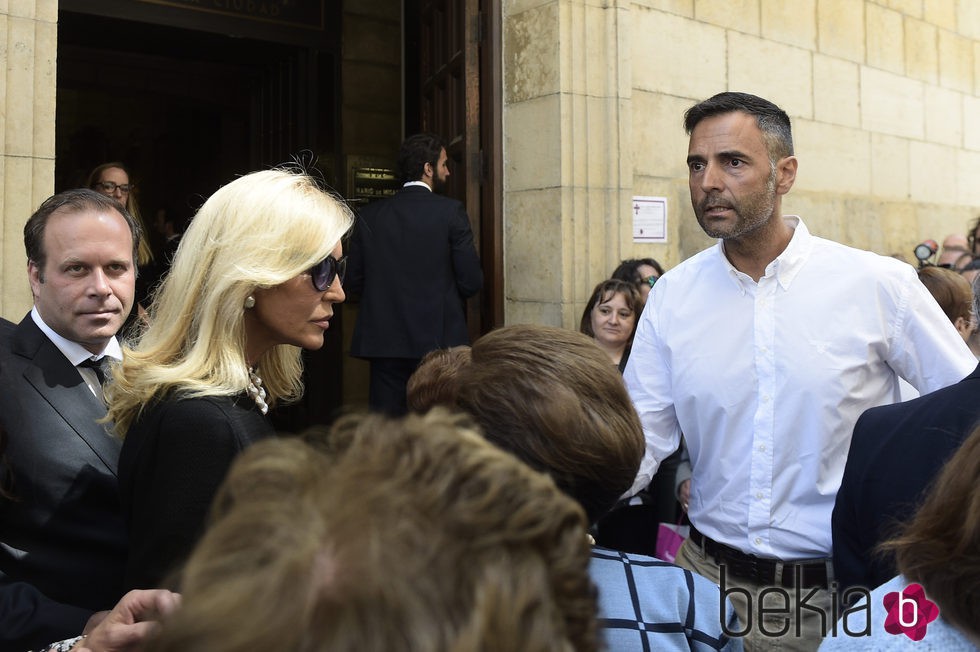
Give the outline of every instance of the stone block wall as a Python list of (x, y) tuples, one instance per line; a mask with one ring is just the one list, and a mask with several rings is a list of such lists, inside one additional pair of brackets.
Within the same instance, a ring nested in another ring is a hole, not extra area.
[[(504, 204), (506, 321), (546, 323), (574, 328), (592, 285), (605, 278), (622, 258), (652, 256), (670, 268), (711, 243), (697, 225), (689, 201), (686, 166), (687, 138), (681, 127), (683, 112), (695, 102), (725, 90), (740, 90), (767, 97), (784, 108), (792, 118), (800, 167), (795, 188), (783, 201), (784, 212), (802, 215), (813, 233), (881, 253), (910, 253), (918, 241), (963, 231), (980, 209), (980, 4), (972, 0), (512, 0), (504, 3)], [(634, 195), (666, 196), (668, 203), (668, 243), (633, 244), (629, 200)]]
[(2, 188), (0, 195), (0, 316), (18, 322), (32, 304), (26, 273), (26, 262), (23, 244), (23, 225), (38, 205), (54, 191), (57, 0), (0, 0), (0, 104), (0, 181)]

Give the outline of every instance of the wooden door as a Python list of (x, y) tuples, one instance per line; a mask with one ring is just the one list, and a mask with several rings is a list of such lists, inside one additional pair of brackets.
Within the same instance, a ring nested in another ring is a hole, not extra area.
[[(486, 115), (489, 104), (483, 87), (493, 85), (485, 66), (481, 67), (481, 54), (485, 65), (491, 57), (493, 49), (487, 27), (491, 13), (499, 10), (498, 3), (478, 0), (419, 0), (418, 54), (419, 58), (419, 129), (439, 134), (447, 140), (451, 174), (447, 190), (448, 195), (463, 201), (470, 219), (481, 257), (485, 279), (483, 292), (468, 302), (467, 315), (472, 340), (503, 321), (499, 259), (499, 217), (495, 208), (500, 203), (487, 200), (487, 196), (499, 194), (494, 181), (500, 177), (493, 173), (483, 141), (487, 139), (487, 125), (493, 123), (493, 115)], [(487, 205), (493, 208), (491, 214), (485, 214)]]

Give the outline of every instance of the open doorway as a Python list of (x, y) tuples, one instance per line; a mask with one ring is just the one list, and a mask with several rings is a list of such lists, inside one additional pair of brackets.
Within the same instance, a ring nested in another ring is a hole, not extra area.
[[(241, 174), (301, 158), (308, 166), (315, 160), (315, 170), (331, 187), (343, 187), (338, 175), (336, 43), (320, 47), (222, 34), (214, 16), (204, 16), (210, 30), (154, 23), (152, 11), (142, 21), (138, 13), (125, 19), (63, 9), (59, 14), (55, 190), (83, 186), (91, 169), (104, 162), (120, 161), (129, 166), (148, 233), (154, 240), (153, 218), (160, 209), (181, 226), (216, 189)], [(277, 411), (274, 420), (280, 429), (295, 431), (314, 423), (327, 423), (342, 403), (339, 371), (343, 364), (340, 341), (328, 337), (322, 350), (307, 355), (306, 397), (302, 403)], [(85, 8), (86, 2), (63, 2), (63, 6)]]
[[(449, 194), (463, 200), (475, 227), (486, 281), (480, 298), (471, 302), (469, 318), (473, 337), (503, 323), (501, 65), (501, 12), (499, 0), (377, 0), (367, 3), (307, 0), (301, 2), (203, 3), (174, 0), (59, 0), (57, 117), (55, 182), (57, 191), (82, 184), (93, 166), (116, 159), (132, 166), (142, 211), (148, 219), (162, 208), (179, 221), (187, 219), (214, 190), (237, 175), (287, 161), (301, 152), (311, 152), (326, 183), (342, 192), (350, 188), (351, 161), (394, 157), (401, 136), (423, 129), (436, 130), (449, 139), (457, 187)], [(279, 427), (294, 431), (312, 423), (328, 423), (345, 400), (358, 405), (361, 387), (366, 404), (367, 375), (345, 355), (342, 337), (326, 337), (324, 349), (308, 356), (305, 402), (276, 416)], [(330, 333), (348, 337), (353, 321), (349, 305), (337, 313)], [(272, 6), (281, 13), (275, 21), (261, 13)]]
[(108, 160), (123, 160), (137, 172), (141, 204), (145, 212), (172, 205), (180, 212), (192, 211), (219, 186), (241, 173), (283, 162), (305, 149), (328, 159), (319, 163), (332, 173), (335, 147), (334, 104), (318, 105), (306, 82), (312, 73), (318, 80), (316, 87), (333, 87), (334, 68), (328, 55), (310, 52), (305, 48), (186, 29), (62, 11), (59, 15), (59, 42), (56, 159), (56, 190), (78, 185), (95, 165)]

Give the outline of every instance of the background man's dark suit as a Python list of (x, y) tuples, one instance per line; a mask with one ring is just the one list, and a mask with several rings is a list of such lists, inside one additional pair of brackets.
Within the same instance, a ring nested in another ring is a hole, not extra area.
[(850, 586), (873, 588), (897, 575), (892, 556), (879, 557), (873, 554), (874, 547), (892, 534), (896, 522), (908, 519), (941, 468), (963, 442), (980, 419), (980, 365), (969, 376), (960, 382), (910, 401), (868, 409), (856, 423), (841, 486), (837, 496), (832, 518), (834, 571), (841, 591)]
[(395, 395), (384, 398), (382, 406), (375, 402), (377, 392), (382, 390), (375, 386), (375, 363), (400, 360), (410, 372), (422, 357), (431, 350), (469, 343), (464, 300), (481, 290), (483, 277), (468, 218), (461, 202), (438, 195), (421, 186), (405, 186), (391, 198), (373, 203), (361, 209), (351, 245), (348, 276), (345, 286), (353, 295), (361, 295), (359, 316), (353, 335), (351, 354), (372, 361), (372, 407), (398, 412), (405, 402), (404, 386), (387, 388)]
[[(96, 421), (107, 414), (78, 371), (28, 316), (14, 329), (0, 326), (0, 424), (6, 433), (5, 461), (11, 475), (13, 499), (0, 498), (0, 585), (25, 582), (51, 600), (76, 608), (57, 609), (41, 621), (45, 630), (26, 640), (33, 646), (79, 634), (93, 611), (112, 608), (122, 593), (122, 576), (126, 553), (126, 536), (117, 493), (116, 467), (121, 444)], [(17, 595), (32, 597), (33, 592), (24, 591)]]

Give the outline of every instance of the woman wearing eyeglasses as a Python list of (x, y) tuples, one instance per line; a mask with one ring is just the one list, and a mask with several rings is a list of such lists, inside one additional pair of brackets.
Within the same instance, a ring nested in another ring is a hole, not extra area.
[(623, 260), (610, 277), (635, 284), (641, 295), (642, 302), (645, 303), (650, 291), (664, 271), (660, 264), (655, 259), (649, 258)]
[(345, 264), (340, 241), (353, 222), (347, 206), (320, 189), (308, 175), (282, 169), (251, 173), (222, 187), (203, 205), (186, 232), (151, 310), (149, 325), (134, 347), (124, 351), (124, 362), (116, 368), (107, 390), (110, 420), (124, 441), (119, 463), (120, 495), (131, 535), (125, 582), (127, 588), (157, 587), (183, 561), (200, 534), (212, 499), (235, 455), (256, 441), (274, 434), (265, 412), (274, 404), (297, 399), (303, 391), (301, 349), (320, 349), (336, 305), (345, 300), (342, 282)]
[[(141, 216), (136, 198), (135, 187), (131, 182), (129, 170), (122, 162), (109, 162), (98, 166), (90, 173), (87, 183), (87, 187), (100, 193), (113, 198), (125, 207), (130, 214), (138, 221), (145, 234), (149, 233)], [(140, 242), (137, 263), (141, 268), (153, 261), (154, 257), (151, 247), (145, 236)]]
[(131, 180), (129, 169), (121, 162), (109, 162), (98, 166), (89, 174), (87, 187), (114, 199), (125, 207), (141, 227), (143, 234), (138, 247), (137, 256), (137, 263), (139, 271), (136, 282), (135, 305), (131, 320), (145, 315), (145, 309), (148, 305), (150, 292), (159, 280), (160, 272), (156, 263), (152, 245), (153, 231), (148, 229), (140, 213), (134, 184)]

